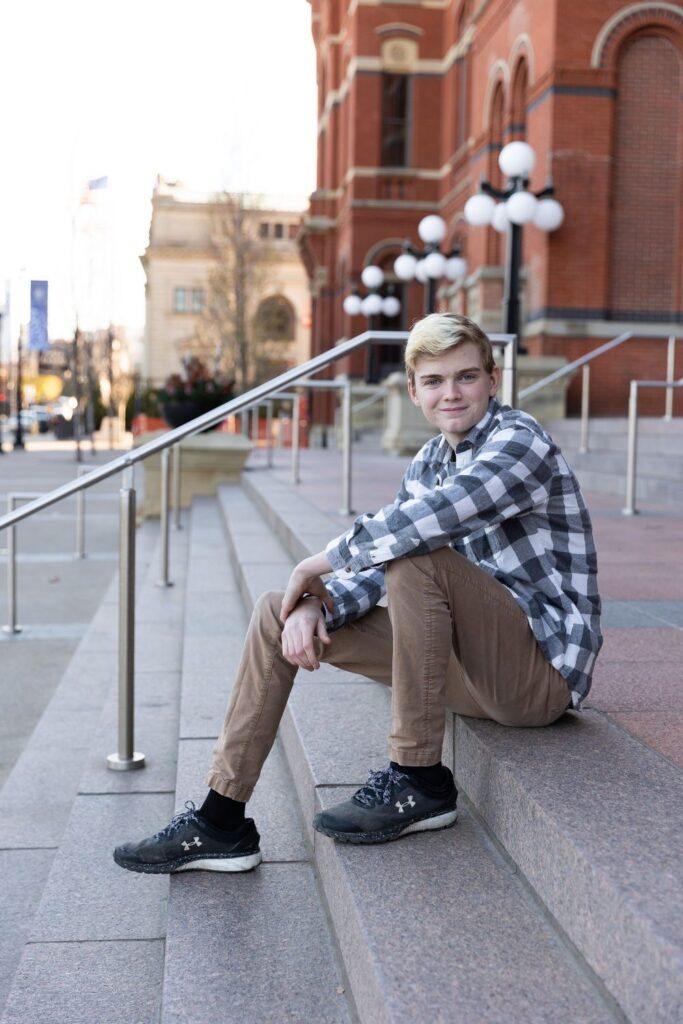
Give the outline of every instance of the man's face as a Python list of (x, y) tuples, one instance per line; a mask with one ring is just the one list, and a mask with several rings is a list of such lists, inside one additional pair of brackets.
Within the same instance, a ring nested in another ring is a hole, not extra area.
[(484, 415), (488, 407), (489, 399), (496, 393), (500, 380), (500, 370), (496, 367), (490, 375), (483, 369), (481, 352), (474, 343), (466, 342), (436, 357), (421, 357), (415, 366), (414, 382), (409, 381), (408, 386), (411, 399), (420, 408), (427, 421), (443, 433), (453, 448), (464, 439), (468, 432)]

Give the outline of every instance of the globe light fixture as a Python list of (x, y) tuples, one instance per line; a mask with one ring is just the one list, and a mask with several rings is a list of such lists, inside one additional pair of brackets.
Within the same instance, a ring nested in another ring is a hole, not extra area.
[(401, 302), (395, 295), (390, 295), (382, 298), (382, 308), (381, 310), (384, 316), (392, 318), (398, 315), (401, 309)]
[(434, 246), (438, 246), (446, 236), (447, 228), (446, 222), (439, 215), (428, 215), (421, 220), (418, 225), (418, 232), (419, 236), (425, 245)]
[(356, 316), (361, 313), (362, 301), (361, 296), (356, 293), (349, 294), (351, 295), (346, 296), (343, 302), (343, 308), (345, 313), (350, 316)]
[(499, 167), (509, 180), (506, 189), (497, 189), (487, 181), (481, 181), (479, 192), (467, 199), (464, 210), (466, 221), (474, 227), (492, 225), (497, 232), (506, 233), (508, 242), (506, 260), (504, 300), (504, 328), (506, 333), (517, 335), (519, 353), (526, 353), (521, 341), (519, 282), (522, 253), (522, 226), (531, 223), (547, 233), (560, 227), (564, 219), (564, 211), (561, 204), (553, 197), (554, 188), (551, 179), (539, 193), (529, 190), (529, 179), (536, 163), (536, 154), (528, 142), (516, 141), (504, 146), (499, 155)]
[(380, 267), (373, 265), (368, 265), (363, 270), (361, 274), (361, 279), (366, 288), (371, 290), (375, 290), (381, 287), (384, 281), (384, 273)]
[(394, 266), (396, 277), (405, 282), (416, 280), (425, 286), (425, 313), (433, 313), (436, 303), (436, 286), (439, 279), (446, 278), (453, 282), (463, 282), (468, 267), (457, 247), (446, 253), (441, 252), (440, 245), (446, 237), (448, 228), (444, 219), (437, 215), (432, 214), (422, 218), (418, 225), (418, 234), (425, 247), (422, 251), (415, 248), (410, 241), (404, 242), (404, 252), (395, 259)]
[(376, 316), (382, 312), (382, 297), (375, 293), (370, 293), (361, 301), (361, 312), (367, 317)]

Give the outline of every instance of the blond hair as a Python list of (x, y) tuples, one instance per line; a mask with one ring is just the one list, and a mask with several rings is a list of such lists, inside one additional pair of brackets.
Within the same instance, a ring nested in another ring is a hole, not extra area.
[(487, 336), (475, 322), (462, 315), (454, 313), (433, 313), (416, 322), (410, 332), (404, 355), (406, 370), (409, 380), (413, 381), (417, 361), (422, 357), (435, 357), (462, 344), (471, 343), (475, 345), (481, 354), (483, 367), (486, 373), (492, 373), (495, 365), (491, 344)]

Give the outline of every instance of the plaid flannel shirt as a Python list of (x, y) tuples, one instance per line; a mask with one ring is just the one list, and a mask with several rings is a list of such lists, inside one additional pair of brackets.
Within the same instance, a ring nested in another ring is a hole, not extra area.
[(359, 515), (347, 533), (330, 542), (325, 551), (336, 574), (325, 583), (335, 602), (335, 614), (325, 613), (332, 631), (368, 612), (384, 594), (384, 565), (392, 559), (423, 554), (448, 545), (505, 585), (525, 613), (542, 653), (567, 681), (574, 707), (579, 709), (590, 688), (594, 662), (602, 643), (599, 621), (601, 607), (597, 587), (597, 561), (590, 518), (577, 481), (557, 445), (532, 416), (491, 400), (486, 414), (453, 450), (442, 434), (427, 442), (409, 465), (395, 501), (372, 515)]

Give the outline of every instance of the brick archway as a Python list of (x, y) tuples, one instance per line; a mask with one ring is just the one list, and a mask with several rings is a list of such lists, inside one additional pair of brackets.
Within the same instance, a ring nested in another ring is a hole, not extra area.
[(656, 30), (661, 34), (667, 35), (676, 46), (683, 51), (683, 11), (679, 6), (664, 2), (637, 2), (623, 9), (606, 22), (596, 38), (592, 52), (591, 67), (615, 70), (621, 46), (627, 38), (635, 32)]

